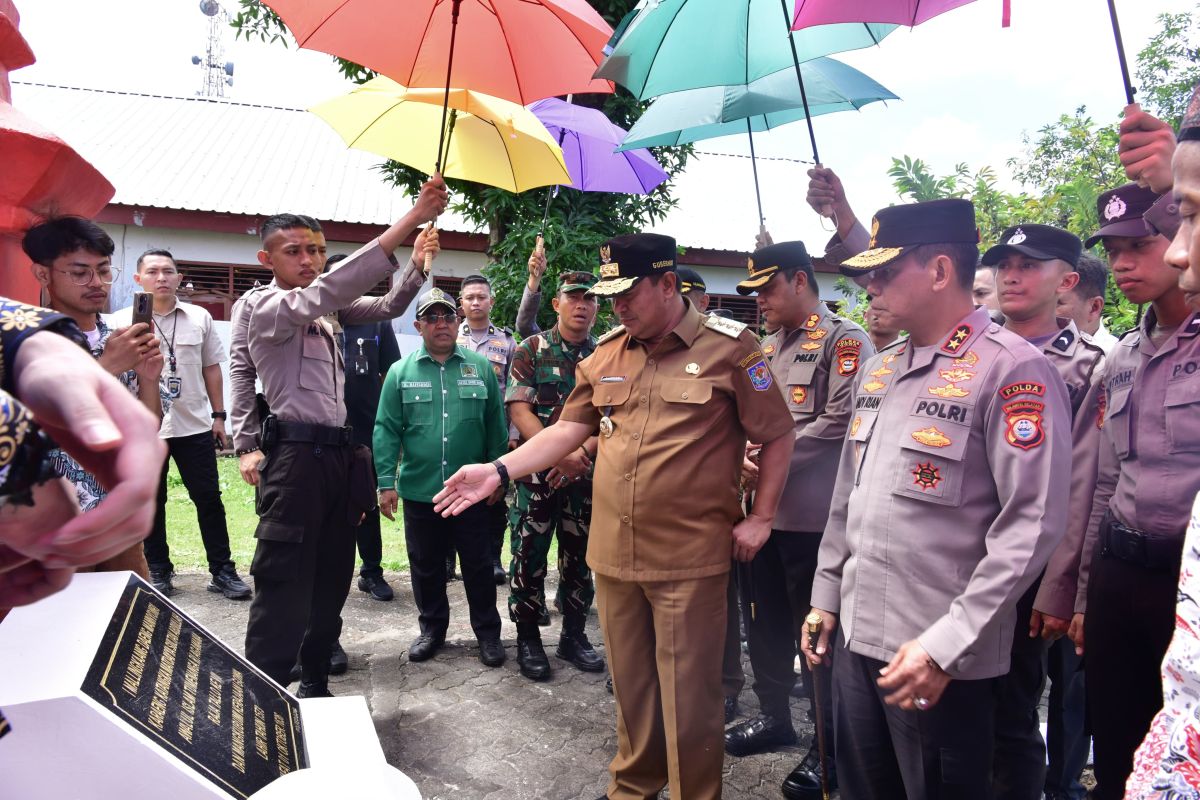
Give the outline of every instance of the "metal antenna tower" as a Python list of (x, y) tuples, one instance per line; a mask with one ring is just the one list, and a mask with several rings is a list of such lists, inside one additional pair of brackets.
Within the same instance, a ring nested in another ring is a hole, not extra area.
[(217, 0), (200, 0), (199, 5), (200, 10), (208, 19), (209, 28), (205, 56), (193, 55), (192, 60), (193, 64), (201, 67), (203, 75), (200, 89), (196, 95), (207, 97), (225, 97), (225, 87), (233, 85), (234, 63), (224, 60), (224, 48), (223, 37), (231, 18)]

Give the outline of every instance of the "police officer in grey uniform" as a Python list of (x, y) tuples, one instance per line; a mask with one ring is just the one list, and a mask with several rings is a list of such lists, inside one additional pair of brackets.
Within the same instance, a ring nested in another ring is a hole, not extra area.
[[(796, 681), (794, 659), (802, 650), (801, 623), (808, 610), (819, 544), (827, 521), (843, 439), (850, 424), (854, 380), (863, 361), (875, 354), (867, 333), (855, 323), (831, 313), (820, 299), (812, 262), (802, 242), (782, 242), (756, 250), (749, 262), (749, 277), (737, 285), (739, 295), (755, 293), (765, 321), (779, 329), (761, 343), (795, 424), (795, 439), (787, 483), (770, 538), (751, 563), (749, 572), (756, 609), (748, 625), (749, 651), (761, 714), (725, 730), (726, 752), (739, 757), (793, 743), (796, 739), (791, 720), (790, 695)], [(788, 799), (821, 797), (820, 761), (815, 744), (782, 786)], [(804, 692), (813, 706), (813, 672), (805, 675)], [(832, 707), (824, 703), (822, 724), (832, 731)], [(828, 697), (828, 669), (821, 669), (815, 679), (822, 681), (823, 696)], [(830, 788), (836, 788), (836, 773), (830, 768)], [(832, 749), (825, 754), (832, 763)]]
[[(492, 366), (500, 385), (501, 395), (505, 394), (517, 342), (510, 331), (491, 322), (490, 313), (494, 301), (489, 280), (481, 275), (470, 275), (462, 281), (459, 298), (464, 318), (458, 330), (458, 345), (484, 356)], [(507, 572), (501, 562), (501, 554), (507, 522), (507, 506), (505, 502), (498, 502), (488, 508), (493, 544), (493, 577), (497, 585), (507, 582)], [(510, 423), (509, 430), (510, 448), (520, 435)], [(453, 552), (447, 558), (447, 575), (453, 575)]]
[(1086, 243), (1103, 242), (1117, 286), (1134, 303), (1151, 305), (1138, 326), (1124, 335), (1112, 350), (1102, 376), (1105, 409), (1096, 490), (1081, 561), (1072, 633), (1078, 648), (1085, 649), (1085, 675), (1093, 736), (1096, 785), (1092, 795), (1099, 800), (1122, 797), (1137, 747), (1163, 703), (1160, 666), (1172, 635), (1183, 540), (1194, 496), (1200, 489), (1200, 316), (1188, 310), (1176, 270), (1162, 261), (1170, 242), (1147, 225), (1145, 218), (1159, 198), (1150, 190), (1131, 183), (1101, 194), (1096, 205), (1104, 226)]
[[(339, 335), (342, 323), (389, 319), (402, 313), (424, 281), (423, 267), (414, 260), (388, 294), (381, 298), (361, 298), (364, 293), (398, 268), (391, 254), (419, 224), (436, 218), (447, 202), (445, 183), (437, 176), (423, 186), (414, 208), (380, 236), (325, 276), (316, 269), (317, 248), (311, 230), (299, 220), (293, 227), (266, 229), (260, 259), (276, 275), (270, 286), (246, 296), (247, 352), (234, 351), (234, 358), (249, 358), (259, 376), (272, 414), (265, 421), (260, 443), (267, 450), (244, 453), (241, 458), (259, 472), (257, 505), (260, 521), (255, 533), (258, 543), (251, 569), (256, 590), (248, 621), (245, 650), (247, 658), (283, 685), (299, 651), (302, 674), (299, 696), (327, 696), (329, 657), (340, 626), (340, 611), (347, 595), (354, 562), (354, 527), (374, 504), (374, 475), (368, 450), (352, 451), (343, 396), (344, 370)], [(253, 403), (243, 394), (234, 404)], [(424, 246), (419, 235), (416, 253)]]
[(1070, 407), (1065, 386), (1046, 358), (1028, 342), (990, 321), (986, 309), (974, 309), (970, 293), (979, 252), (973, 205), (966, 200), (941, 200), (882, 209), (873, 219), (868, 250), (843, 262), (841, 271), (864, 281), (876, 307), (893, 315), (910, 336), (867, 361), (859, 370), (849, 431), (841, 455), (829, 521), (823, 535), (812, 596), (813, 614), (820, 619), (820, 635), (809, 660), (823, 662), (839, 624), (833, 690), (838, 775), (844, 797), (900, 796), (978, 798), (990, 798), (995, 678), (1008, 670), (1017, 599), (1034, 582), (1061, 537), (1066, 518), (1070, 460)]

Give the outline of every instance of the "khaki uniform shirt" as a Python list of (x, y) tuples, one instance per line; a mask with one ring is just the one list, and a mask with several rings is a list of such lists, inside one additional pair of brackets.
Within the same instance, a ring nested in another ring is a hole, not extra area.
[(1061, 332), (1043, 347), (1043, 351), (1066, 385), (1073, 413), (1071, 482), (1067, 526), (1064, 537), (1050, 558), (1034, 603), (1034, 609), (1067, 620), (1073, 615), (1080, 554), (1082, 550), (1095, 489), (1100, 443), (1100, 379), (1105, 357), (1103, 349), (1083, 336), (1073, 321), (1060, 319)]
[(1151, 309), (1138, 327), (1123, 336), (1110, 355), (1102, 375), (1105, 409), (1096, 490), (1080, 565), (1075, 611), (1085, 613), (1088, 574), (1103, 516), (1107, 510), (1123, 525), (1157, 536), (1183, 539), (1190, 515), (1191, 501), (1200, 489), (1200, 314), (1191, 314), (1157, 350), (1149, 335), (1157, 319)]
[[(361, 295), (398, 268), (394, 258), (374, 240), (306, 287), (284, 290), (274, 282), (251, 291), (237, 302), (245, 305), (235, 317), (246, 319), (246, 340), (232, 339), (232, 369), (243, 378), (248, 368), (259, 376), (269, 407), (282, 420), (338, 427), (345, 423), (343, 348), (338, 340), (342, 324), (387, 320), (403, 313), (424, 282), (424, 272), (413, 263), (383, 298), (368, 298)], [(232, 400), (235, 441), (255, 440), (256, 431), (248, 431), (244, 426), (253, 413), (254, 395), (243, 383), (234, 383)]]
[(1025, 340), (993, 323), (984, 309), (975, 309), (938, 346), (916, 349), (908, 341), (880, 353), (863, 365), (855, 387), (854, 414), (841, 458), (830, 517), (821, 543), (811, 605), (838, 614), (850, 651), (888, 662), (903, 643), (915, 639), (954, 679), (988, 679), (1008, 672), (1017, 600), (1042, 570), (1065, 529), (1070, 465), (1070, 409), (1066, 388), (1048, 360)]
[(792, 414), (796, 438), (786, 488), (777, 511), (774, 529), (786, 531), (822, 532), (826, 524), (843, 441), (851, 419), (853, 386), (862, 361), (874, 355), (874, 347), (866, 333), (856, 324), (831, 313), (821, 302), (816, 310), (798, 329), (788, 332), (780, 330), (763, 340), (762, 349), (772, 367), (776, 382)]
[[(173, 399), (170, 408), (164, 415), (160, 429), (160, 438), (184, 437), (210, 431), (212, 427), (211, 408), (203, 373), (204, 368), (224, 362), (226, 358), (225, 348), (213, 325), (213, 318), (208, 311), (197, 305), (177, 301), (173, 310), (165, 315), (153, 315), (164, 363), (161, 381)], [(113, 327), (126, 327), (132, 323), (132, 307), (116, 311), (112, 316)], [(171, 369), (172, 349), (174, 353), (175, 369)]]
[(595, 470), (595, 486), (587, 562), (595, 572), (620, 580), (667, 580), (707, 577), (728, 572), (732, 549), (731, 529), (741, 517), (738, 488), (746, 440), (766, 443), (791, 433), (793, 424), (754, 335), (741, 323), (700, 314), (689, 302), (681, 322), (651, 351), (619, 327), (602, 338), (596, 351), (576, 367), (577, 384), (559, 418), (597, 428), (605, 416), (613, 423), (612, 436), (601, 435)]

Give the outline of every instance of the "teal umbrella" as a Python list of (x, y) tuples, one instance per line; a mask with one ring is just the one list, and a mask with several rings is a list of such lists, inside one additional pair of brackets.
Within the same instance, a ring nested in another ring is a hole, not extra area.
[[(799, 85), (793, 68), (782, 69), (748, 84), (700, 88), (665, 95), (654, 100), (631, 129), (618, 150), (655, 146), (672, 146), (735, 134), (749, 134), (757, 195), (759, 191), (753, 144), (753, 134), (810, 117), (859, 108), (873, 102), (899, 98), (888, 89), (860, 71), (831, 58), (818, 58), (799, 64), (804, 89)], [(760, 225), (764, 219), (759, 198)]]

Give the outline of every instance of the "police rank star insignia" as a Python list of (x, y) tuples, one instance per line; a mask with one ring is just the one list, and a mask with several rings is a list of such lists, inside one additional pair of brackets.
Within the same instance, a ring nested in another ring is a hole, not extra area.
[(952, 444), (952, 440), (941, 431), (934, 426), (932, 426), (912, 432), (910, 437), (921, 444), (932, 447), (946, 447)]
[(820, 315), (813, 313), (806, 321), (804, 327), (808, 329), (812, 329), (816, 327), (820, 319)]
[(692, 375), (696, 375), (700, 372), (700, 367), (698, 363), (692, 362), (685, 365), (684, 371), (688, 374)]
[(914, 484), (924, 491), (928, 491), (937, 487), (942, 480), (940, 470), (930, 462), (918, 463), (912, 473), (914, 477)]
[(942, 345), (941, 349), (947, 353), (954, 354), (958, 352), (970, 337), (973, 331), (972, 326), (965, 324), (960, 324)]

